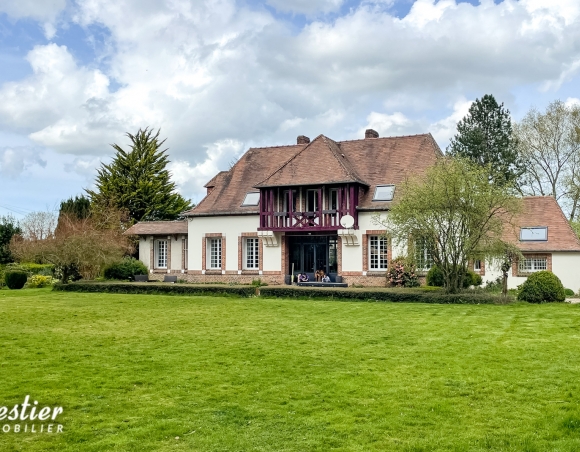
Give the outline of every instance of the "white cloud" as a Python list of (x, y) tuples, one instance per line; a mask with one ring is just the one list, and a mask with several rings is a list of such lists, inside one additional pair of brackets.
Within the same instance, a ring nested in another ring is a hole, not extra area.
[(46, 167), (46, 161), (40, 157), (41, 153), (40, 149), (23, 146), (17, 146), (15, 147), (8, 147), (0, 148), (0, 175), (15, 179), (27, 169), (34, 165), (38, 165), (42, 167)]
[(456, 133), (456, 127), (458, 122), (466, 116), (473, 101), (460, 98), (453, 106), (453, 112), (448, 116), (429, 125), (428, 129), (443, 150), (446, 148), (449, 141)]
[(28, 17), (42, 21), (47, 21), (53, 19), (66, 7), (66, 0), (0, 0), (0, 12), (6, 12), (10, 17), (19, 18)]
[(187, 161), (183, 160), (172, 161), (169, 165), (169, 169), (172, 173), (173, 179), (179, 187), (181, 193), (188, 197), (192, 197), (194, 201), (199, 201), (205, 194), (203, 186), (221, 170), (228, 169), (241, 155), (245, 149), (243, 143), (239, 141), (230, 139), (224, 139), (210, 145), (205, 146), (206, 150), (205, 159), (199, 163), (194, 165)]
[[(98, 69), (96, 63), (84, 65), (74, 59), (69, 49), (53, 44), (37, 46), (28, 55), (32, 76), (0, 86), (0, 131), (24, 134), (36, 143), (82, 159), (112, 155), (109, 144), (124, 140), (124, 133), (148, 126), (162, 129), (172, 159), (181, 167), (171, 166), (189, 193), (201, 193), (201, 185), (220, 169), (226, 169), (229, 159), (208, 155), (208, 143), (223, 143), (225, 139), (248, 146), (292, 143), (300, 133), (313, 137), (321, 133), (338, 140), (361, 136), (365, 127), (375, 128), (383, 135), (431, 131), (441, 145), (453, 135), (456, 123), (466, 112), (467, 99), (489, 93), (507, 103), (515, 88), (544, 86), (557, 91), (561, 82), (577, 78), (580, 55), (580, 1), (505, 0), (498, 4), (488, 0), (476, 6), (451, 0), (416, 0), (406, 18), (396, 18), (389, 10), (390, 1), (365, 1), (338, 18), (323, 15), (300, 30), (277, 20), (264, 9), (240, 6), (235, 0), (78, 0), (72, 10), (75, 22), (88, 30), (95, 24), (107, 30), (107, 46), (99, 49), (98, 59), (108, 64)], [(338, 11), (343, 0), (323, 0), (316, 2), (270, 0), (273, 6), (293, 13), (310, 14)], [(81, 160), (68, 169), (82, 174)], [(449, 102), (458, 99), (452, 110)]]
[(56, 35), (56, 28), (55, 23), (59, 14), (66, 8), (67, 0), (0, 0), (0, 13), (3, 12), (14, 18), (31, 18), (40, 21), (46, 38), (50, 40)]
[(569, 107), (575, 106), (579, 106), (580, 108), (580, 98), (568, 97), (565, 102), (565, 105)]
[(286, 12), (313, 15), (321, 12), (326, 13), (338, 10), (344, 2), (344, 0), (268, 0), (265, 2), (279, 11)]
[(378, 132), (380, 136), (392, 136), (408, 134), (415, 124), (401, 112), (396, 112), (391, 114), (387, 114), (375, 112), (371, 112), (367, 118), (367, 126), (360, 129), (357, 134), (357, 138), (364, 136), (364, 131), (368, 128), (373, 129)]

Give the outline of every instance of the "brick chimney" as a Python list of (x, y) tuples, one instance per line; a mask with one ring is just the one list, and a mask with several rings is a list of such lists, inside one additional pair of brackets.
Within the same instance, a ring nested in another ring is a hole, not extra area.
[(366, 129), (365, 134), (365, 139), (374, 138), (378, 138), (379, 136), (378, 132), (372, 129)]
[(303, 144), (309, 144), (310, 142), (310, 138), (306, 136), (302, 135), (301, 135), (297, 137), (297, 143), (298, 145)]

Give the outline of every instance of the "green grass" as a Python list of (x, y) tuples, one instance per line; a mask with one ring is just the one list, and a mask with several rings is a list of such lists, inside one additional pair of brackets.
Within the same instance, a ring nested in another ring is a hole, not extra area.
[(27, 393), (42, 405), (63, 406), (63, 435), (0, 433), (0, 450), (54, 451), (136, 451), (157, 450), (210, 451), (580, 451), (580, 305), (441, 305), (307, 301), (230, 298), (61, 293), (42, 289), (16, 291), (0, 290), (0, 406), (19, 404)]

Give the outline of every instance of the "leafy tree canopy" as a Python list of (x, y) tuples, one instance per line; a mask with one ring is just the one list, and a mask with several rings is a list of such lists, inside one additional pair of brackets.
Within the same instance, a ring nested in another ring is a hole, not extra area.
[(472, 104), (467, 115), (457, 124), (457, 133), (446, 150), (449, 156), (466, 158), (477, 164), (489, 168), (489, 180), (494, 183), (503, 185), (515, 183), (524, 171), (524, 167), (516, 148), (516, 142), (512, 134), (512, 127), (509, 109), (505, 109), (503, 103), (499, 105), (493, 95), (486, 94), (481, 99), (476, 99)]
[(486, 257), (496, 257), (505, 247), (502, 240), (504, 227), (512, 223), (512, 217), (521, 210), (521, 200), (515, 196), (511, 187), (488, 183), (489, 168), (476, 166), (470, 160), (459, 158), (442, 158), (423, 175), (408, 179), (401, 188), (401, 194), (394, 204), (386, 219), (375, 217), (375, 222), (382, 225), (388, 230), (395, 241), (406, 244), (410, 237), (421, 239), (433, 244), (432, 254), (434, 262), (442, 271), (445, 282), (445, 287), (448, 292), (456, 292), (461, 289), (469, 261)]
[(147, 128), (139, 131), (134, 135), (127, 133), (131, 141), (130, 150), (126, 151), (117, 144), (112, 145), (116, 152), (114, 159), (110, 164), (103, 164), (98, 171), (95, 190), (86, 190), (95, 209), (101, 210), (112, 207), (126, 211), (132, 222), (147, 220), (172, 220), (178, 218), (183, 211), (192, 208), (192, 203), (176, 192), (176, 185), (171, 180), (171, 173), (165, 168), (169, 162), (166, 149), (161, 149), (165, 140), (159, 141), (160, 130), (155, 133)]

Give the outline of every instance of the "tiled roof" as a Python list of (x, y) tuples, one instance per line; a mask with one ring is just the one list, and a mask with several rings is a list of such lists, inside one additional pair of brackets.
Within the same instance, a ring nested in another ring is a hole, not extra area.
[(183, 234), (187, 234), (188, 230), (187, 221), (181, 220), (183, 221), (157, 221), (139, 222), (129, 228), (124, 234), (129, 235), (162, 235)]
[(374, 138), (337, 142), (321, 135), (309, 144), (249, 149), (229, 171), (220, 173), (205, 186), (215, 186), (203, 200), (193, 209), (184, 214), (194, 216), (201, 215), (258, 214), (258, 206), (240, 207), (247, 192), (256, 191), (257, 186), (286, 185), (325, 184), (340, 182), (356, 182), (369, 187), (359, 200), (359, 209), (387, 209), (391, 202), (373, 202), (372, 199), (376, 185), (387, 184), (401, 184), (408, 174), (421, 172), (430, 166), (443, 154), (430, 134), (400, 137)]
[[(543, 252), (566, 251), (580, 251), (580, 242), (563, 213), (555, 198), (549, 196), (543, 197), (539, 196), (523, 197), (524, 207), (522, 213), (515, 219), (514, 223), (517, 227), (507, 227), (505, 233), (505, 239), (517, 245), (522, 252)], [(521, 227), (548, 227), (548, 240), (535, 242), (529, 241), (519, 241)]]
[(367, 185), (356, 173), (349, 161), (339, 147), (337, 143), (320, 134), (316, 139), (295, 154), (286, 162), (256, 186), (257, 187), (290, 186), (356, 182)]

